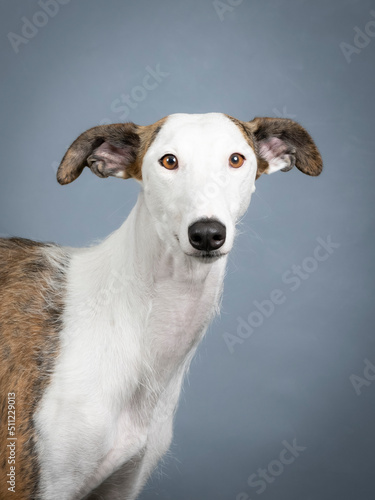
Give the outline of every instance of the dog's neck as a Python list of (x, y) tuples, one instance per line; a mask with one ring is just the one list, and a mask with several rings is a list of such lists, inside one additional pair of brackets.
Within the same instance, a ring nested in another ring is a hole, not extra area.
[(112, 263), (121, 276), (121, 269), (125, 270), (131, 282), (131, 295), (148, 308), (148, 315), (142, 314), (142, 318), (147, 318), (144, 333), (147, 337), (143, 340), (151, 343), (157, 371), (169, 368), (173, 370), (174, 364), (179, 365), (197, 345), (219, 305), (226, 262), (226, 258), (207, 264), (183, 253), (178, 244), (173, 248), (158, 235), (155, 222), (146, 205), (142, 191), (136, 205), (129, 217), (114, 237), (117, 242), (111, 242), (111, 247), (120, 251)]
[[(134, 358), (128, 361), (137, 364), (146, 359), (148, 364), (163, 386), (188, 359), (190, 359), (219, 305), (227, 257), (208, 264), (186, 255), (179, 249), (172, 249), (159, 236), (155, 228), (155, 222), (146, 205), (142, 191), (134, 208), (122, 226), (99, 245), (77, 252), (72, 267), (81, 275), (79, 287), (74, 287), (83, 295), (73, 298), (78, 303), (84, 303), (88, 299), (88, 317), (93, 317), (93, 327), (97, 333), (90, 333), (92, 342), (94, 335), (102, 335), (101, 331), (108, 328), (108, 342), (117, 342), (117, 355), (124, 343), (124, 357), (133, 352)], [(98, 317), (102, 330), (97, 328)]]

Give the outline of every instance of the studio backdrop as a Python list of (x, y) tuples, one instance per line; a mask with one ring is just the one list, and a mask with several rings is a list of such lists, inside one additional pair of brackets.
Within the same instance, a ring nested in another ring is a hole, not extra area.
[(375, 1), (367, 0), (300, 1), (296, 0), (164, 0), (156, 1), (92, 0), (2, 1), (0, 21), (1, 45), (1, 100), (0, 233), (73, 246), (88, 246), (120, 227), (135, 203), (141, 186), (133, 180), (97, 179), (87, 168), (75, 183), (62, 187), (56, 181), (56, 170), (67, 147), (81, 132), (95, 125), (131, 121), (144, 126), (172, 113), (223, 112), (245, 121), (257, 116), (292, 118), (302, 124), (315, 140), (324, 159), (323, 175), (311, 179), (296, 169), (259, 178), (250, 207), (238, 229), (234, 250), (230, 255), (220, 316), (216, 318), (199, 348), (185, 383), (176, 417), (173, 445), (142, 493), (140, 499), (201, 500), (333, 500), (369, 500), (373, 498), (375, 385), (374, 300), (374, 229)]

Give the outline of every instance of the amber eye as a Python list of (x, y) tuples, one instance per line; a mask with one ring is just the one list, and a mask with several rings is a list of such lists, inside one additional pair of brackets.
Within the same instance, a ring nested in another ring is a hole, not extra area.
[(164, 156), (159, 160), (159, 161), (161, 165), (170, 170), (176, 169), (178, 166), (178, 162), (177, 158), (173, 155), (172, 154), (168, 154)]
[(231, 167), (236, 168), (238, 168), (242, 166), (245, 160), (245, 157), (242, 155), (238, 153), (234, 153), (230, 156), (229, 161), (229, 163)]

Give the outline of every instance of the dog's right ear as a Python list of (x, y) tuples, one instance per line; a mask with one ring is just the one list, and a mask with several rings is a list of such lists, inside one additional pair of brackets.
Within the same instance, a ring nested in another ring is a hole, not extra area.
[(60, 184), (67, 184), (73, 182), (82, 172), (87, 165), (98, 177), (106, 177), (113, 176), (125, 179), (131, 177), (141, 180), (142, 179), (140, 154), (139, 154), (141, 142), (140, 135), (140, 127), (132, 123), (121, 123), (117, 124), (102, 125), (91, 128), (79, 136), (72, 144), (67, 151), (62, 160), (57, 172), (57, 179)]

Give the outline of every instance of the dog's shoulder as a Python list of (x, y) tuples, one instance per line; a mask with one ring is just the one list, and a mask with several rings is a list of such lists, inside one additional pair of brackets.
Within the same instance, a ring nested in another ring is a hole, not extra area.
[(58, 253), (63, 257), (63, 249), (52, 243), (44, 243), (23, 238), (12, 237), (10, 238), (0, 238), (0, 296), (10, 289), (8, 288), (19, 287), (18, 294), (29, 285), (40, 286), (39, 280), (47, 277), (48, 274), (53, 274), (56, 263), (48, 257)]
[[(10, 277), (17, 278), (16, 270), (19, 269), (19, 278), (21, 278), (21, 273), (25, 265), (29, 264), (34, 261), (40, 261), (42, 253), (41, 249), (47, 246), (45, 244), (28, 239), (12, 237), (13, 238), (0, 238), (0, 287), (3, 280)], [(27, 278), (27, 274), (23, 275), (23, 279)]]
[[(16, 462), (18, 498), (35, 498), (39, 472), (35, 449), (36, 433), (33, 424), (33, 416), (52, 375), (55, 360), (59, 352), (59, 333), (62, 327), (62, 317), (64, 306), (65, 280), (67, 264), (67, 251), (56, 245), (19, 238), (0, 239), (0, 420), (6, 420), (7, 394), (13, 394), (16, 400), (17, 422), (16, 432), (17, 440), (17, 458)], [(0, 442), (7, 442), (7, 426), (2, 426), (0, 433)], [(6, 477), (6, 463), (0, 460), (0, 479)], [(0, 499), (5, 494), (5, 478), (0, 489)]]

